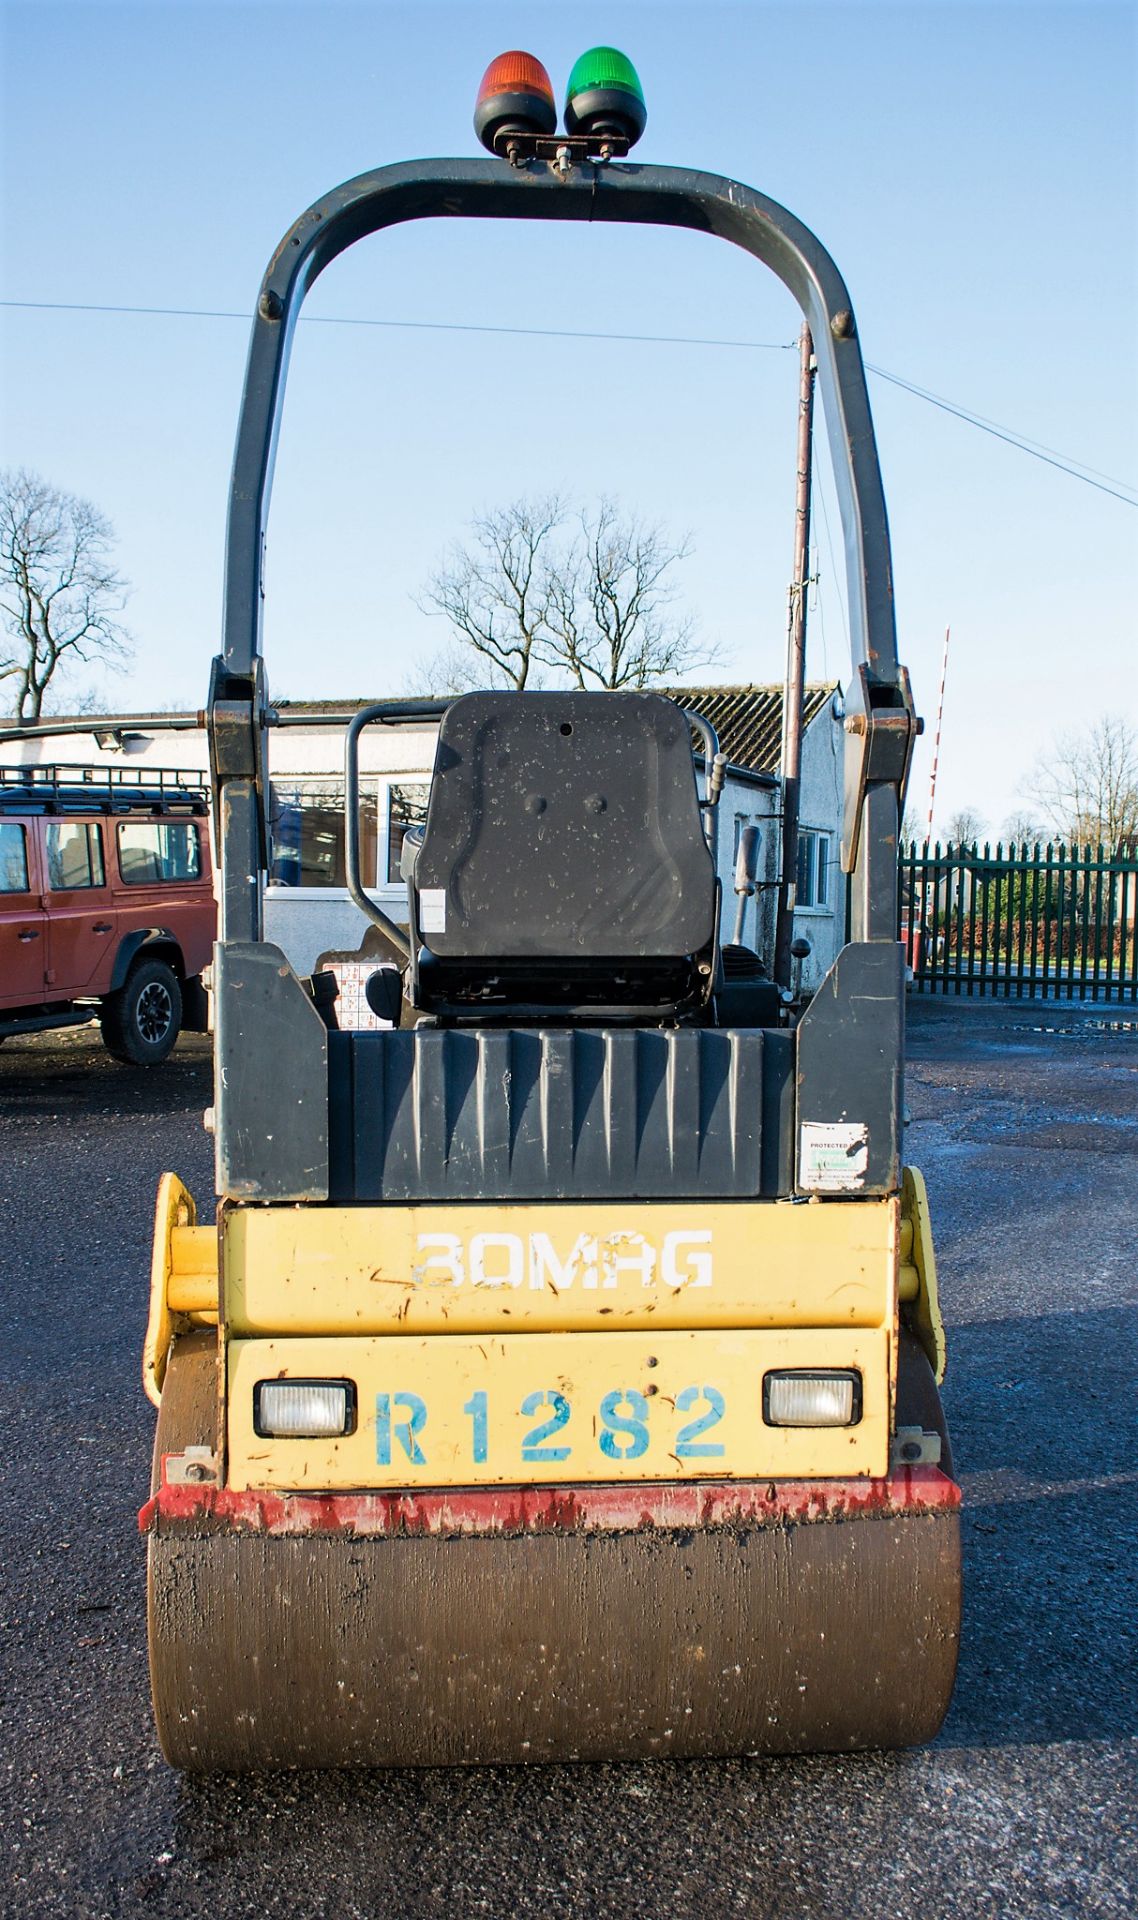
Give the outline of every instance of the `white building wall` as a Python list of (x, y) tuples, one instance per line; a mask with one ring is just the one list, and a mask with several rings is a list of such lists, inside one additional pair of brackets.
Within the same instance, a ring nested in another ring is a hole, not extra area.
[[(264, 898), (265, 937), (279, 945), (298, 974), (310, 973), (318, 955), (329, 950), (356, 950), (368, 924), (343, 887), (300, 888), (268, 884)], [(208, 741), (203, 728), (182, 731), (156, 731), (128, 741), (123, 751), (103, 751), (92, 733), (10, 743), (0, 750), (4, 763), (137, 770), (144, 780), (148, 770), (162, 768), (209, 777)], [(361, 780), (374, 779), (377, 798), (380, 854), (386, 846), (387, 795), (390, 784), (428, 782), (434, 757), (435, 726), (428, 722), (423, 728), (376, 726), (363, 734), (360, 752)], [(290, 778), (343, 780), (344, 727), (274, 728), (268, 735), (270, 779), (285, 784)], [(393, 917), (405, 917), (406, 888), (389, 886), (376, 884), (376, 898)], [(110, 719), (98, 723), (100, 732), (114, 724)]]
[(809, 906), (796, 902), (793, 931), (811, 940), (813, 952), (803, 964), (803, 985), (809, 992), (816, 989), (845, 941), (846, 879), (840, 865), (840, 842), (844, 792), (843, 762), (845, 738), (841, 697), (836, 694), (820, 711), (805, 732), (802, 750), (799, 811), (800, 831), (825, 835), (826, 906)]
[[(834, 959), (844, 935), (845, 894), (838, 847), (842, 798), (842, 726), (829, 702), (806, 731), (803, 745), (800, 814), (802, 827), (828, 835), (828, 904), (796, 909), (795, 930), (812, 940), (813, 953), (803, 967), (803, 986), (813, 989)], [(746, 823), (760, 826), (760, 891), (746, 905), (742, 938), (772, 964), (779, 849), (779, 795), (773, 787), (729, 773), (720, 802), (717, 843), (724, 941), (732, 939), (738, 902), (732, 887), (739, 832)], [(322, 952), (357, 950), (367, 924), (344, 888), (287, 886), (269, 883), (264, 894), (265, 936), (281, 947), (297, 973), (309, 973)], [(208, 749), (204, 729), (153, 732), (127, 742), (123, 751), (101, 750), (93, 733), (8, 743), (0, 748), (4, 764), (40, 765), (53, 763), (92, 768), (172, 768), (208, 776)], [(405, 886), (388, 884), (385, 867), (388, 791), (393, 784), (428, 784), (434, 757), (435, 725), (372, 727), (363, 734), (360, 750), (361, 777), (375, 782), (378, 817), (378, 872), (370, 876), (376, 899), (393, 918), (405, 918)], [(291, 780), (343, 779), (344, 728), (318, 725), (273, 729), (269, 735), (270, 778), (284, 786)], [(115, 723), (109, 718), (93, 723), (102, 731)]]
[(722, 936), (725, 942), (733, 940), (739, 904), (733, 889), (736, 854), (743, 829), (750, 824), (758, 827), (761, 835), (757, 892), (744, 905), (741, 933), (742, 944), (757, 950), (770, 970), (773, 963), (775, 911), (779, 850), (779, 794), (776, 788), (729, 779), (721, 802), (720, 843), (720, 871), (723, 891)]
[[(265, 936), (281, 947), (296, 972), (308, 975), (322, 953), (357, 951), (369, 924), (344, 888), (287, 886), (269, 883), (264, 892)], [(389, 796), (392, 785), (428, 785), (434, 761), (436, 726), (430, 722), (421, 728), (374, 726), (363, 733), (360, 744), (361, 787), (374, 780), (378, 822), (376, 871), (365, 876), (367, 888), (390, 918), (406, 921), (406, 884), (388, 884), (385, 861)], [(309, 780), (322, 774), (342, 781), (344, 757), (344, 728), (284, 729), (270, 734), (270, 779), (283, 786), (290, 776)]]
[[(845, 940), (846, 880), (840, 865), (844, 735), (839, 697), (837, 706), (830, 700), (807, 728), (803, 743), (800, 780), (800, 831), (814, 837), (814, 858), (821, 856), (825, 871), (824, 904), (796, 902), (793, 935), (807, 937), (813, 950), (800, 969), (803, 990), (815, 991)], [(781, 797), (778, 791), (739, 783), (724, 798), (725, 817), (721, 824), (721, 870), (724, 888), (724, 938), (732, 938), (737, 900), (733, 893), (733, 852), (742, 826), (754, 823), (762, 833), (759, 892), (745, 909), (743, 940), (761, 954), (769, 969), (773, 969), (781, 834)]]
[[(269, 885), (264, 895), (265, 936), (282, 947), (297, 972), (309, 973), (321, 952), (357, 950), (368, 924), (344, 890), (299, 888)], [(406, 920), (406, 886), (387, 884), (383, 870), (385, 791), (390, 785), (428, 783), (434, 755), (434, 734), (409, 734), (394, 729), (369, 745), (365, 733), (360, 770), (378, 776), (380, 869), (368, 889), (392, 919)], [(723, 897), (723, 938), (730, 938), (737, 903), (733, 890), (737, 820), (757, 818), (763, 825), (765, 855), (775, 840), (768, 823), (774, 795), (760, 786), (728, 774), (720, 802), (717, 841), (717, 862)], [(288, 765), (275, 750), (279, 743), (273, 740), (272, 773), (279, 780), (288, 772), (304, 775), (339, 772), (338, 762), (328, 756), (328, 747), (339, 744), (326, 736), (306, 732), (289, 740)], [(747, 938), (754, 928), (753, 905), (748, 903)], [(297, 752), (298, 742), (303, 740), (304, 752)]]

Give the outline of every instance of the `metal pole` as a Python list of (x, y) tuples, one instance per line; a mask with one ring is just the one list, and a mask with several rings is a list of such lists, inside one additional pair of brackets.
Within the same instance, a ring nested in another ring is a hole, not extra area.
[(931, 840), (933, 827), (933, 813), (939, 756), (950, 634), (950, 628), (946, 626), (942, 657), (942, 665), (938, 698), (937, 716), (930, 784), (927, 826), (927, 836)]
[[(942, 656), (942, 664), (938, 696), (937, 715), (930, 784), (926, 834), (926, 844), (932, 838), (933, 826), (933, 815), (939, 755), (950, 635), (950, 627), (946, 626)], [(929, 909), (928, 889), (926, 884), (921, 910), (922, 922), (928, 927), (930, 936), (933, 931)]]
[(807, 614), (812, 467), (812, 420), (816, 363), (810, 329), (804, 323), (800, 335), (800, 375), (793, 577), (788, 596), (788, 637), (781, 754), (782, 802), (780, 877), (777, 900), (774, 978), (781, 987), (791, 989), (793, 920), (796, 897), (800, 779)]

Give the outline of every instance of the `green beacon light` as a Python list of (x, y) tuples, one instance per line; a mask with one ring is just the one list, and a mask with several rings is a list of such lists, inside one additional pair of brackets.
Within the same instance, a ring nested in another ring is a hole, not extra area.
[(565, 131), (571, 136), (579, 134), (591, 138), (618, 137), (631, 147), (638, 141), (646, 127), (647, 113), (643, 93), (636, 71), (628, 57), (614, 48), (601, 46), (583, 53), (573, 66), (569, 79), (564, 115)]

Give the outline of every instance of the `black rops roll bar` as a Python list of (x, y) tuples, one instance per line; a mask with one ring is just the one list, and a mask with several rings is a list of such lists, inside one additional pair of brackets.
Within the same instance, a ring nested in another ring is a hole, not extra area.
[(784, 208), (748, 186), (711, 174), (631, 164), (577, 165), (564, 175), (542, 160), (514, 168), (502, 160), (410, 161), (358, 176), (307, 210), (284, 237), (265, 273), (253, 326), (231, 485), (227, 539), (223, 654), (214, 665), (209, 725), (222, 867), (221, 933), (225, 939), (259, 939), (266, 835), (263, 741), (267, 699), (260, 663), (264, 547), (272, 473), (292, 337), (304, 299), (317, 277), (343, 250), (371, 233), (410, 220), (436, 217), (566, 219), (677, 226), (716, 235), (745, 249), (772, 269), (796, 298), (813, 335), (845, 542), (853, 678), (847, 696), (847, 766), (843, 866), (854, 875), (850, 920), (854, 939), (896, 939), (896, 849), (900, 801), (916, 728), (907, 676), (897, 660), (888, 526), (865, 377), (849, 295), (833, 261), (814, 235)]

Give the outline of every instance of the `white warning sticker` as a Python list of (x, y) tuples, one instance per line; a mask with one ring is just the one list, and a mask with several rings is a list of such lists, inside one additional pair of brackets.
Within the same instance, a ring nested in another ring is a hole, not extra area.
[(868, 1160), (868, 1126), (860, 1123), (805, 1123), (800, 1127), (799, 1186), (805, 1189), (821, 1192), (855, 1192), (865, 1184)]
[(420, 929), (424, 934), (446, 932), (446, 890), (441, 888), (430, 888), (421, 890), (419, 897), (419, 915)]

